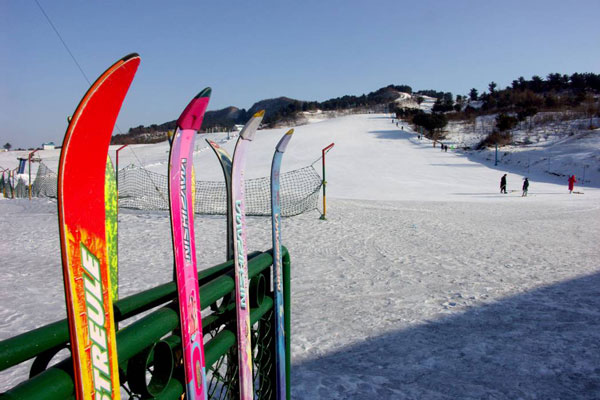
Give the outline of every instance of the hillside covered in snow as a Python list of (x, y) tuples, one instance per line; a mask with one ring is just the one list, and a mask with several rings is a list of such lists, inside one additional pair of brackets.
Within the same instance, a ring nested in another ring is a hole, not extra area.
[[(451, 125), (446, 140), (451, 149), (444, 152), (429, 139), (420, 139), (406, 121), (394, 121), (389, 114), (359, 114), (327, 119), (315, 118), (312, 123), (296, 127), (282, 164), (285, 172), (314, 163), (328, 144), (336, 143), (327, 156), (327, 221), (320, 220), (321, 209), (282, 220), (282, 241), (290, 251), (292, 267), (292, 399), (516, 399), (561, 398), (596, 399), (600, 397), (600, 313), (600, 251), (597, 244), (600, 233), (600, 186), (597, 159), (600, 149), (597, 132), (553, 137), (540, 132), (531, 136), (531, 147), (503, 147), (497, 167), (490, 151), (463, 150), (476, 140), (477, 127)], [(0, 282), (0, 340), (65, 317), (56, 206), (53, 199), (0, 199), (2, 278)], [(123, 297), (172, 280), (172, 252), (168, 213), (121, 209), (119, 220), (120, 291)], [(225, 217), (197, 215), (195, 220), (198, 266), (203, 269), (225, 260)], [(247, 178), (267, 176), (275, 145), (287, 128), (259, 130), (252, 144), (247, 165)], [(133, 163), (161, 174), (167, 171), (168, 143), (132, 145), (120, 152), (120, 167)], [(202, 139), (210, 136), (231, 152), (236, 141), (224, 132), (198, 136), (194, 162), (198, 180), (222, 180), (219, 164)], [(268, 250), (271, 246), (271, 229), (268, 217), (248, 217), (248, 250)], [(27, 365), (0, 372), (0, 392), (27, 378)], [(579, 158), (589, 162), (584, 186), (576, 185), (577, 194), (569, 194), (565, 175), (580, 174)], [(57, 168), (59, 149), (38, 152), (49, 168)], [(16, 157), (26, 153), (0, 152), (0, 165), (16, 167)], [(508, 194), (500, 194), (499, 183), (501, 175), (508, 174)], [(529, 194), (522, 198), (521, 188), (524, 176), (530, 179)]]

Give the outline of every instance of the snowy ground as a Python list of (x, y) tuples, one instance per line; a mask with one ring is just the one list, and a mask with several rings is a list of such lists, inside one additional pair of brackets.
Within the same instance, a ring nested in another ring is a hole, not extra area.
[[(600, 239), (600, 189), (584, 187), (585, 195), (569, 195), (564, 179), (533, 170), (529, 197), (520, 197), (522, 172), (516, 166), (501, 170), (458, 153), (444, 153), (409, 132), (403, 132), (382, 115), (354, 115), (298, 127), (284, 159), (285, 170), (310, 164), (331, 141), (337, 143), (327, 157), (328, 221), (320, 221), (318, 211), (283, 220), (283, 240), (292, 256), (292, 393), (294, 399), (481, 399), (600, 398)], [(0, 224), (4, 233), (0, 248), (3, 264), (0, 286), (0, 340), (65, 317), (55, 201), (0, 200)], [(122, 210), (120, 217), (121, 296), (171, 280), (169, 222), (167, 214)], [(196, 216), (196, 228), (199, 266), (204, 267), (223, 261), (225, 226), (222, 216)], [(280, 130), (259, 131), (249, 162), (249, 177), (265, 176)], [(249, 217), (249, 249), (270, 249), (270, 224), (267, 218)], [(138, 158), (157, 171), (166, 170), (166, 144), (134, 147)], [(212, 154), (199, 148), (196, 158), (197, 179), (220, 179), (218, 164)], [(23, 379), (27, 370), (16, 368), (0, 373), (0, 392)], [(498, 185), (501, 174), (508, 173), (509, 195), (500, 195)], [(233, 140), (225, 144), (231, 150)]]

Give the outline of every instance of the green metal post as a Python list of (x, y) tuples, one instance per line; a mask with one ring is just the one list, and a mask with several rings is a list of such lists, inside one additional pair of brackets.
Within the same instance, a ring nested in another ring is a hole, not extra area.
[(283, 264), (282, 269), (284, 284), (283, 288), (284, 290), (284, 310), (285, 322), (284, 320), (286, 355), (286, 399), (291, 400), (291, 381), (290, 377), (291, 367), (291, 286), (291, 279), (290, 256), (287, 248), (283, 247), (282, 249), (283, 257)]
[[(173, 281), (120, 300), (114, 303), (116, 320), (124, 320), (154, 308), (158, 308), (117, 332), (116, 338), (120, 368), (124, 382), (129, 382), (128, 377), (138, 376), (139, 360), (145, 363), (158, 342), (165, 343), (175, 352), (181, 345), (181, 339), (177, 335), (179, 324), (178, 306), (173, 301), (176, 297), (176, 288)], [(39, 364), (35, 370), (36, 375), (0, 395), (3, 400), (22, 399), (48, 400), (73, 398), (74, 389), (72, 369), (72, 361), (70, 357), (48, 368), (47, 363), (56, 347), (63, 345), (70, 339), (66, 319), (0, 342), (0, 371), (35, 357)], [(250, 317), (252, 325), (263, 319), (273, 308), (273, 298), (264, 295), (264, 278), (273, 262), (271, 252), (254, 253), (249, 257), (248, 270), (249, 278), (255, 281), (252, 297), (257, 299), (251, 309)], [(232, 262), (228, 262), (202, 271), (199, 276), (201, 303), (204, 309), (231, 293), (235, 287)], [(205, 345), (206, 365), (208, 369), (235, 346), (235, 333), (227, 328), (218, 328), (235, 316), (232, 311), (211, 314), (203, 323), (208, 332), (216, 327), (217, 332)], [(290, 400), (290, 333), (290, 256), (288, 250), (282, 247), (285, 309), (286, 355), (288, 390), (286, 394)], [(179, 399), (185, 388), (178, 373), (174, 372), (171, 376), (158, 376), (158, 389), (160, 393), (155, 398), (167, 400)], [(139, 388), (133, 391), (139, 394)]]
[[(51, 349), (64, 343), (69, 340), (68, 320), (64, 319), (7, 339), (0, 342), (0, 371), (4, 370), (29, 359), (40, 353)], [(147, 290), (121, 299), (114, 303), (115, 321), (122, 321), (133, 316), (161, 305), (175, 299), (177, 291), (175, 282), (169, 282)], [(232, 269), (233, 261), (229, 261), (202, 271), (198, 275), (200, 287), (201, 305), (206, 308), (220, 297), (223, 292), (234, 290), (235, 285), (232, 278), (225, 273), (228, 269)], [(249, 255), (249, 276), (253, 277), (256, 273), (257, 268), (268, 266), (272, 259), (270, 254), (254, 252)]]

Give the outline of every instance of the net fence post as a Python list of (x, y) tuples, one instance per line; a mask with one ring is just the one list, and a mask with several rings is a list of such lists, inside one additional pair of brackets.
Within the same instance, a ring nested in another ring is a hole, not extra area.
[(119, 168), (119, 152), (123, 149), (128, 146), (128, 144), (124, 144), (126, 145), (123, 145), (116, 150), (115, 165), (115, 176), (117, 191), (117, 200), (118, 202), (119, 184), (118, 174)]
[(28, 184), (28, 194), (29, 200), (31, 200), (32, 194), (32, 188), (31, 173), (31, 169), (32, 155), (40, 149), (37, 149), (29, 153), (28, 158), (28, 173), (29, 177)]
[(323, 212), (320, 218), (322, 220), (326, 220), (326, 186), (327, 182), (326, 179), (325, 156), (328, 151), (334, 146), (334, 143), (332, 143), (326, 147), (322, 149), (322, 176), (323, 198)]

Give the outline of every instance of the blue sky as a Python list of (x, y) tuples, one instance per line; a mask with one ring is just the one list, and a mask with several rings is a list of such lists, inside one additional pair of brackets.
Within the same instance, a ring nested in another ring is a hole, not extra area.
[[(549, 73), (600, 72), (600, 1), (437, 1), (339, 1), (335, 0), (279, 1), (90, 1), (38, 0), (91, 81), (122, 56), (135, 51), (141, 55), (142, 62), (117, 122), (122, 131), (141, 124), (160, 123), (176, 119), (191, 97), (204, 87), (212, 86), (211, 110), (233, 105), (244, 109), (261, 99), (284, 96), (305, 100), (322, 100), (347, 94), (360, 95), (390, 84), (407, 84), (416, 89), (433, 89), (466, 95), (472, 86), (483, 92), (492, 80), (502, 88), (518, 77), (545, 76)], [(2, 0), (0, 7), (0, 142), (29, 148), (50, 140), (60, 143), (66, 129), (66, 117), (71, 114), (89, 86), (38, 7), (34, 0)]]

